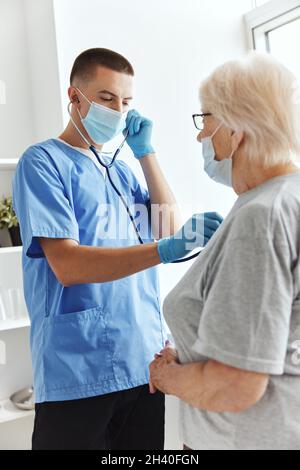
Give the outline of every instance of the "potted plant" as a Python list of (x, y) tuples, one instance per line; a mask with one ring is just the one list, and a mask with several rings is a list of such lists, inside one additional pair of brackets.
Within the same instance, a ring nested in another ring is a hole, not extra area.
[(21, 246), (22, 244), (20, 233), (20, 229), (18, 221), (15, 213), (13, 209), (12, 197), (8, 197), (3, 199), (0, 203), (0, 229), (7, 228), (10, 234), (11, 241), (13, 246)]

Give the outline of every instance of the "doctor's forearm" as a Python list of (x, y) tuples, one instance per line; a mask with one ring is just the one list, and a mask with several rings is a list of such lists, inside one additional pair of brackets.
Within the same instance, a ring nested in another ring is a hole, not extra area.
[[(152, 207), (152, 229), (156, 239), (172, 235), (178, 231), (182, 225), (182, 219), (179, 207), (172, 191), (160, 167), (155, 154), (151, 154), (140, 159), (140, 163), (147, 183)], [(160, 210), (162, 215), (160, 218), (155, 216), (158, 212)]]
[(41, 242), (48, 261), (53, 271), (58, 279), (63, 285), (68, 286), (77, 284), (110, 282), (136, 273), (154, 266), (160, 264), (161, 262), (157, 249), (157, 243), (152, 243), (122, 248), (104, 248), (78, 245), (71, 241), (60, 248), (57, 245), (52, 248), (53, 242), (47, 245), (42, 240)]

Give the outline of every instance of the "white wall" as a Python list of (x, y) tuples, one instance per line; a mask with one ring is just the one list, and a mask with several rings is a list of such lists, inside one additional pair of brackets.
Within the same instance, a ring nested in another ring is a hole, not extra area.
[(0, 79), (6, 83), (6, 104), (0, 104), (0, 158), (18, 158), (28, 146), (34, 142), (57, 135), (63, 126), (57, 62), (52, 0), (0, 0)]
[(25, 25), (24, 4), (23, 0), (0, 0), (0, 80), (4, 81), (6, 85), (6, 104), (0, 104), (0, 158), (17, 158), (24, 149), (32, 142), (33, 136), (33, 129), (32, 125), (30, 104), (31, 96), (31, 90), (29, 76), (28, 53), (26, 30)]
[(24, 0), (27, 40), (27, 53), (29, 69), (29, 75), (32, 93), (31, 113), (31, 117), (34, 135), (34, 141), (39, 141), (58, 136), (62, 129), (63, 125), (62, 107), (59, 78), (56, 41), (54, 19), (53, 5), (52, 0)]
[[(210, 181), (202, 169), (201, 147), (196, 141), (196, 131), (193, 127), (191, 115), (199, 110), (198, 95), (198, 85), (217, 65), (226, 60), (246, 53), (246, 38), (242, 15), (252, 8), (252, 0), (159, 0), (146, 1), (136, 0), (85, 0), (54, 0), (61, 93), (63, 98), (64, 118), (66, 123), (68, 117), (66, 112), (69, 75), (74, 60), (79, 53), (90, 47), (108, 47), (123, 54), (133, 63), (136, 73), (135, 107), (154, 121), (154, 141), (160, 162), (182, 207), (186, 218), (194, 212), (217, 210), (225, 216), (235, 200), (233, 192)], [(177, 405), (175, 400), (168, 400), (167, 419), (167, 447), (174, 448), (179, 445), (177, 430)], [(161, 267), (161, 283), (163, 296), (169, 291), (187, 268), (174, 266)], [(130, 151), (124, 151), (124, 157), (141, 177), (139, 165), (130, 155)]]

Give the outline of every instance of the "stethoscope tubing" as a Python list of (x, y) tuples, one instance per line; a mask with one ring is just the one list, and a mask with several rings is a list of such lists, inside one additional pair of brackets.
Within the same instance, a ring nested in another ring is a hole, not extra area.
[[(70, 106), (72, 103), (70, 102), (68, 106), (68, 111), (71, 121), (78, 132), (89, 148), (95, 156), (100, 165), (105, 168), (109, 180), (112, 187), (117, 194), (120, 198), (125, 208), (131, 222), (133, 226), (140, 244), (145, 244), (141, 236), (129, 207), (128, 206), (124, 197), (114, 183), (111, 177), (110, 170), (113, 166), (122, 148), (125, 143), (129, 133), (128, 128), (125, 132), (124, 136), (124, 140), (115, 152), (110, 162), (108, 163), (103, 162), (98, 153), (96, 148), (91, 144), (78, 127), (73, 118), (70, 111)], [(202, 250), (188, 257), (181, 259), (173, 261), (172, 264), (176, 264), (186, 262), (196, 258), (201, 254), (203, 250)]]

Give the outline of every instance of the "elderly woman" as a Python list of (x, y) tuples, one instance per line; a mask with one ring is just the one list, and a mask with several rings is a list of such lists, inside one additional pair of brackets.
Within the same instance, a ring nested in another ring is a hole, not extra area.
[(299, 102), (297, 98), (294, 76), (284, 67), (268, 56), (255, 54), (242, 61), (229, 62), (217, 69), (202, 85), (200, 95), (203, 114), (193, 116), (200, 133), (198, 139), (202, 144), (206, 171), (213, 180), (233, 187), (239, 197), (231, 211), (202, 254), (167, 297), (164, 304), (164, 313), (174, 339), (177, 351), (169, 347), (157, 354), (150, 366), (152, 394), (156, 389), (180, 398), (180, 420), (181, 436), (186, 449), (300, 449), (300, 357), (299, 353), (300, 321), (300, 174), (295, 162), (300, 150)]

